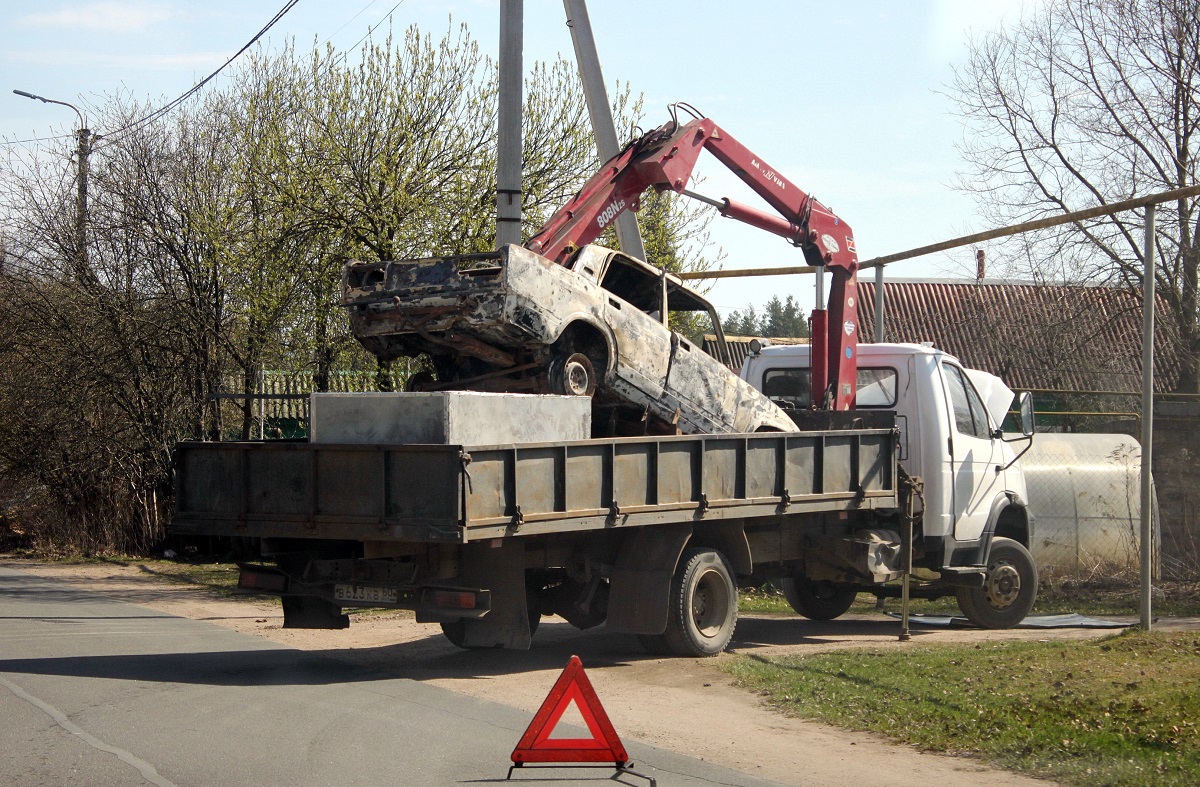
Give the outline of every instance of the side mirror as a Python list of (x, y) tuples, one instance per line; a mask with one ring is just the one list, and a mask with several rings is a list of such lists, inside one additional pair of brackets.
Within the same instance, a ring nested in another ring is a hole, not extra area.
[(1023, 391), (1019, 396), (1019, 412), (1020, 426), (1023, 436), (1022, 438), (1005, 439), (1004, 442), (1014, 442), (1027, 439), (1028, 443), (1006, 466), (995, 465), (995, 471), (1001, 472), (1013, 466), (1023, 455), (1029, 451), (1033, 444), (1033, 436), (1035, 432), (1035, 423), (1032, 393)]
[(1033, 403), (1033, 398), (1031, 392), (1022, 392), (1019, 396), (1019, 405), (1020, 423), (1022, 434), (1027, 437), (1033, 436), (1035, 430), (1035, 423)]

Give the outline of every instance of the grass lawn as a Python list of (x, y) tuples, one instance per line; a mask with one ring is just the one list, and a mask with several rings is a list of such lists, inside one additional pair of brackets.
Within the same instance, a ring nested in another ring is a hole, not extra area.
[[(1124, 579), (1087, 581), (1060, 581), (1042, 584), (1032, 614), (1055, 614), (1075, 612), (1086, 615), (1138, 616), (1140, 592), (1136, 576)], [(1156, 582), (1156, 593), (1153, 603), (1154, 615), (1164, 617), (1200, 617), (1200, 583), (1192, 582)], [(739, 589), (739, 608), (741, 612), (757, 614), (794, 614), (784, 597), (769, 584), (756, 590)], [(933, 601), (913, 599), (911, 610), (914, 614), (961, 614), (953, 596)], [(869, 614), (875, 611), (875, 596), (861, 593), (849, 613)], [(887, 599), (887, 610), (900, 611), (900, 599)]]
[(725, 661), (725, 667), (744, 687), (757, 692), (785, 713), (876, 733), (932, 751), (976, 755), (996, 765), (1080, 785), (1196, 785), (1200, 777), (1200, 634), (1133, 631), (1099, 640), (1060, 642), (1020, 642), (843, 652), (774, 658), (741, 656)]

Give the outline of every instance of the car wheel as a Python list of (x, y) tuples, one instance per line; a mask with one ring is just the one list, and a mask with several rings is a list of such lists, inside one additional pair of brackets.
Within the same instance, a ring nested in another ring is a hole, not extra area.
[(586, 354), (576, 352), (566, 356), (558, 356), (552, 360), (548, 369), (550, 388), (555, 394), (592, 397), (597, 387), (597, 377), (593, 364)]

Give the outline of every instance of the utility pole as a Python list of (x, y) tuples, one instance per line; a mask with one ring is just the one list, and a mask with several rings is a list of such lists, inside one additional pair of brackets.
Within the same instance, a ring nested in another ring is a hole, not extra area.
[(67, 102), (47, 98), (24, 91), (13, 89), (14, 94), (45, 103), (56, 104), (68, 107), (75, 111), (79, 119), (80, 127), (76, 134), (78, 142), (77, 149), (77, 166), (75, 232), (75, 251), (76, 277), (81, 281), (89, 280), (91, 276), (88, 261), (87, 238), (89, 156), (94, 139), (87, 125), (84, 115), (78, 108)]
[[(606, 161), (619, 153), (616, 131), (587, 10), (585, 0), (563, 0), (569, 26), (600, 160)], [(646, 256), (635, 213), (626, 210), (616, 218), (616, 229), (621, 250), (628, 255), (644, 260)]]
[(521, 240), (522, 200), (522, 165), (523, 37), (523, 0), (501, 0), (500, 17), (500, 38), (498, 72), (498, 102), (496, 244), (498, 248), (506, 244), (519, 244)]
[(1143, 320), (1141, 428), (1140, 511), (1140, 586), (1139, 603), (1141, 628), (1149, 632), (1152, 627), (1152, 581), (1154, 561), (1153, 546), (1153, 497), (1152, 474), (1153, 446), (1153, 396), (1155, 297), (1155, 204), (1148, 204), (1145, 209), (1143, 255), (1144, 266), (1143, 279)]

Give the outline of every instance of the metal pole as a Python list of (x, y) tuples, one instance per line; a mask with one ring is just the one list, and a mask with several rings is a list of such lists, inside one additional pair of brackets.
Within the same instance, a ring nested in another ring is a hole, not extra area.
[(522, 167), (523, 35), (523, 0), (502, 0), (500, 12), (500, 37), (498, 71), (498, 103), (496, 243), (498, 248), (506, 244), (519, 244), (521, 239), (522, 199)]
[(83, 282), (89, 279), (87, 246), (86, 238), (88, 178), (92, 136), (83, 113), (79, 108), (70, 103), (45, 97), (25, 91), (14, 89), (13, 93), (19, 96), (49, 104), (55, 104), (67, 107), (75, 111), (79, 119), (80, 127), (77, 133), (78, 140), (77, 153), (77, 185), (75, 227), (77, 278)]
[(1146, 205), (1145, 219), (1143, 301), (1143, 318), (1141, 433), (1140, 556), (1141, 587), (1140, 592), (1141, 627), (1148, 632), (1152, 625), (1152, 600), (1151, 596), (1153, 555), (1152, 524), (1153, 391), (1154, 349), (1155, 266), (1154, 260), (1155, 205)]
[(1189, 186), (1082, 210), (999, 228), (897, 253), (870, 259), (859, 263), (859, 271), (875, 267), (968, 245), (976, 245), (985, 241), (1033, 230), (1048, 228), (1157, 204), (1200, 195), (1200, 185)]
[(682, 280), (737, 278), (773, 276), (800, 274), (812, 274), (824, 269), (819, 266), (782, 266), (784, 267), (719, 270), (695, 271), (685, 271), (673, 274)]
[(876, 343), (882, 343), (885, 337), (884, 320), (884, 266), (878, 266), (875, 270), (875, 335), (874, 339)]
[[(600, 159), (606, 162), (619, 152), (615, 126), (586, 6), (585, 0), (564, 0), (564, 6), (580, 73), (582, 84)], [(625, 211), (616, 219), (616, 230), (621, 250), (631, 256), (644, 260), (646, 256), (636, 217), (632, 211)]]

